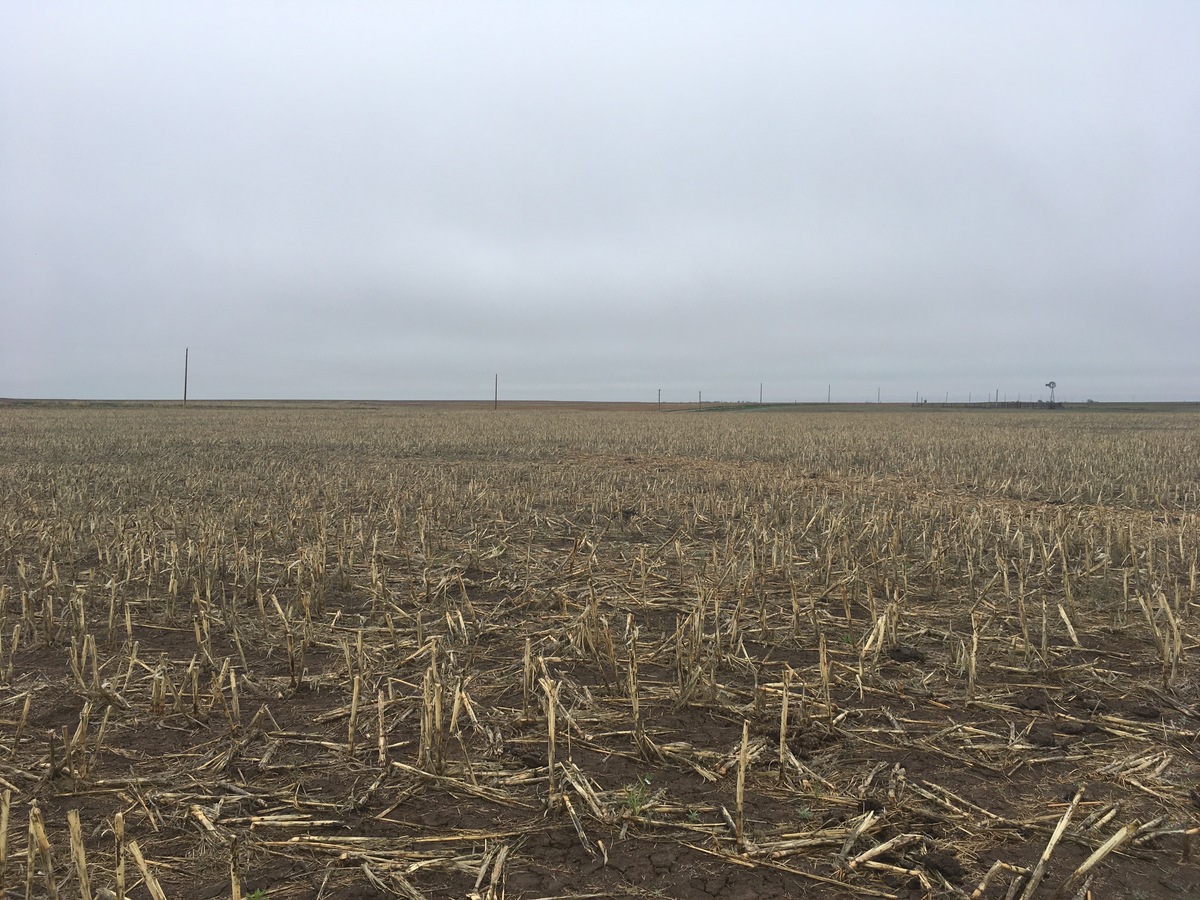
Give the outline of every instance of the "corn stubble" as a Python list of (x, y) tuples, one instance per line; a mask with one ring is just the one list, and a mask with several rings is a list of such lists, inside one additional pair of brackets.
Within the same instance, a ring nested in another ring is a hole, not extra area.
[[(1081, 896), (1107, 879), (1187, 865), (1200, 797), (1194, 676), (1199, 418), (1194, 413), (679, 413), (311, 408), (48, 408), (1, 407), (0, 514), (0, 891), (88, 897), (298, 896), (330, 896), (364, 883), (392, 896), (533, 896), (552, 883), (619, 896), (685, 884), (683, 870), (762, 879), (804, 895), (896, 896), (909, 889), (971, 897)], [(635, 884), (615, 862), (674, 841), (681, 866)], [(548, 857), (556, 831), (567, 835), (588, 866)]]

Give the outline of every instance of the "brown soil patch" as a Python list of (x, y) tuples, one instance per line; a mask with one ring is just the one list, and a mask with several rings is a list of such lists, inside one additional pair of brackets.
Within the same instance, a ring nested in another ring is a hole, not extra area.
[[(480, 425), (477, 411), (237, 411), (10, 409), (3, 506), (0, 788), (9, 793), (3, 888), (47, 896), (47, 867), (69, 897), (79, 894), (67, 813), (77, 810), (92, 891), (114, 891), (122, 858), (129, 897), (152, 896), (127, 843), (133, 841), (171, 900), (230, 896), (232, 879), (269, 897), (654, 897), (693, 898), (1001, 896), (1073, 896), (1088, 883), (1098, 895), (1152, 898), (1200, 893), (1191, 844), (1200, 808), (1195, 662), (1196, 517), (1183, 506), (1045, 501), (1073, 490), (1068, 482), (1038, 481), (1036, 499), (1012, 489), (1026, 458), (973, 484), (894, 469), (875, 476), (821, 462), (852, 442), (832, 418), (725, 416), (703, 445), (682, 418), (620, 413), (512, 416)], [(815, 430), (808, 457), (776, 460), (771, 428)], [(963, 420), (962, 454), (997, 438), (985, 425)], [(51, 849), (28, 837), (35, 802)], [(937, 447), (936, 435), (916, 430), (904, 439)]]

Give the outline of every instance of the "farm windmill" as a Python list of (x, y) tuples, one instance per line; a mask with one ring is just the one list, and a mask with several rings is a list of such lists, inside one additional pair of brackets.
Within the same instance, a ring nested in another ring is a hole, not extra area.
[(1056, 387), (1056, 382), (1052, 380), (1044, 385), (1050, 388), (1051, 392), (1050, 399), (1049, 403), (1054, 404), (1055, 400), (1055, 396), (1054, 392)]

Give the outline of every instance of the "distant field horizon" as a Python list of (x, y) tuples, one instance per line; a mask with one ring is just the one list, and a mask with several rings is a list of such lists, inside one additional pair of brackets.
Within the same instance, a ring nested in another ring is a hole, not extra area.
[[(441, 408), (458, 410), (479, 409), (613, 410), (676, 411), (773, 410), (845, 411), (850, 410), (979, 410), (1052, 409), (1046, 401), (976, 401), (972, 402), (910, 401), (891, 402), (851, 401), (834, 402), (806, 401), (761, 402), (740, 400), (706, 399), (702, 402), (526, 399), (493, 400), (465, 399), (355, 399), (206, 398), (187, 400), (186, 405), (205, 408), (236, 407), (254, 408), (287, 407), (317, 408), (325, 407), (380, 408), (408, 407), (432, 409)], [(0, 406), (155, 407), (179, 407), (185, 405), (181, 399), (130, 399), (28, 398), (0, 397)], [(1199, 401), (1060, 401), (1054, 405), (1053, 410), (1200, 411)]]

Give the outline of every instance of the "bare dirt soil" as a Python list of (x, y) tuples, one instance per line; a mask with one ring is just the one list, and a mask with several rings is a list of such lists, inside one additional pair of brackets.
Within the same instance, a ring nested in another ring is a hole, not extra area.
[[(499, 427), (480, 411), (286, 411), (170, 411), (5, 411), (0, 699), (4, 896), (93, 896), (168, 897), (669, 897), (673, 898), (1200, 896), (1191, 843), (1200, 821), (1195, 627), (1197, 523), (1184, 502), (1096, 501), (1047, 476), (1013, 487), (1044, 435), (1013, 449), (1012, 470), (974, 478), (829, 463), (875, 421), (798, 426), (819, 432), (776, 454), (762, 450), (802, 423), (745, 414), (519, 412)], [(892, 437), (932, 454), (949, 439), (917, 414)], [(955, 419), (954, 453), (997, 439), (988, 421)]]

